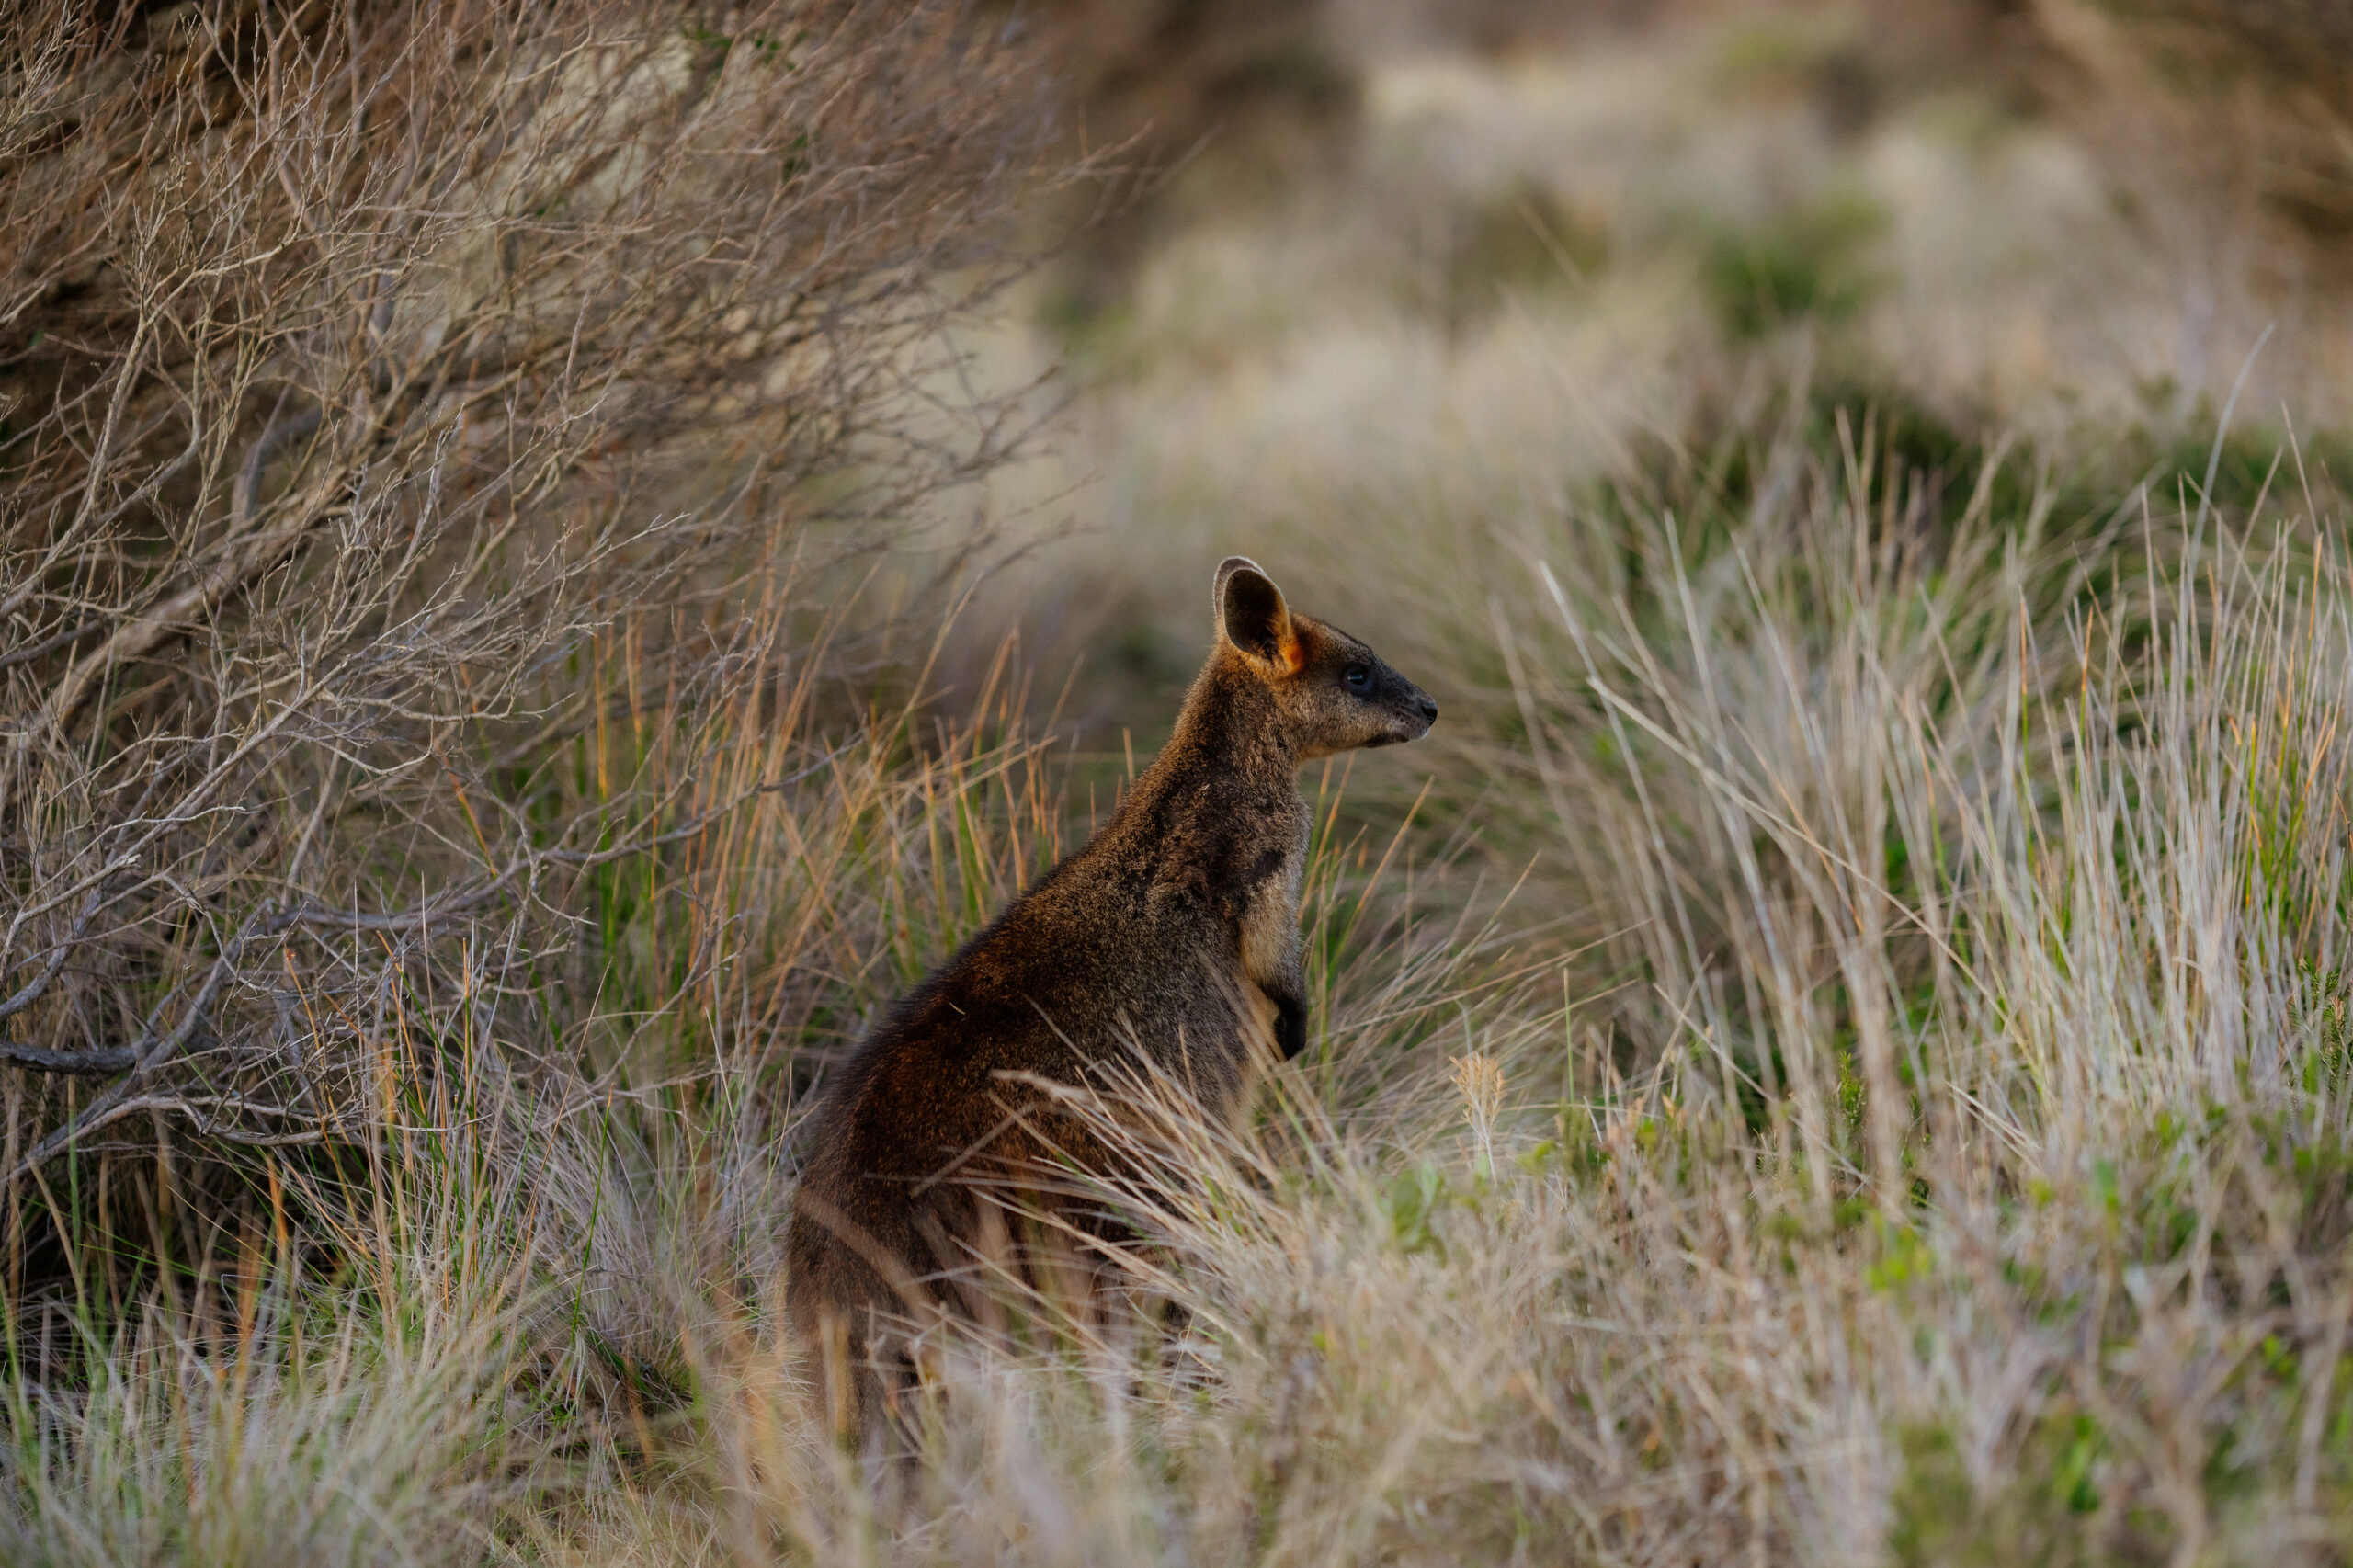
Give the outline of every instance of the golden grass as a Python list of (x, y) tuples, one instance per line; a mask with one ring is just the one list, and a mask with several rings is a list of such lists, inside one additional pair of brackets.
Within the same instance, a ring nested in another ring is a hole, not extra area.
[[(536, 818), (596, 826), (513, 907), (486, 901), (369, 963), (373, 993), (290, 981), (286, 1006), (346, 1052), (321, 1146), (238, 1153), (145, 1119), (12, 1194), (0, 1425), (0, 1559), (30, 1563), (1900, 1563), (2342, 1562), (2353, 1549), (2353, 1034), (2347, 1034), (2353, 608), (2340, 507), (2288, 450), (2261, 498), (2211, 507), (2187, 485), (2071, 489), (2061, 449), (1915, 467), (1884, 423), (1794, 392), (1691, 327), (1693, 271), (1498, 295), (1493, 315), (1442, 322), (1398, 293), (1392, 250), (1329, 290), (1332, 237), (1209, 227), (1146, 269), (1141, 316), (1088, 406), (1112, 431), (1115, 570), (1057, 555), (1065, 630), (1135, 616), (1190, 662), (1202, 562), (1246, 525), (1302, 605), (1365, 631), (1443, 704), (1429, 744), (1311, 774), (1310, 1046), (1234, 1131), (1162, 1112), (1170, 1176), (1101, 1185), (1143, 1230), (1115, 1310), (1007, 1289), (1000, 1331), (941, 1336), (901, 1466), (869, 1474), (810, 1419), (781, 1313), (780, 1241), (811, 1096), (876, 1012), (1076, 840), (1126, 767), (1049, 746), (1009, 651), (968, 659), (949, 631), (845, 673), (827, 639), (858, 610), (835, 574), (751, 575), (694, 680), (660, 678), (658, 605), (585, 631), (555, 683), (580, 722), (519, 752), (460, 756), (411, 865), (488, 874), (476, 802), (525, 846)], [(1374, 117), (1469, 113), (1438, 71), (1376, 83)], [(1160, 1093), (1143, 1084), (1104, 1124), (1124, 1137)], [(1925, 199), (1893, 243), (1934, 252)], [(1688, 440), (1702, 403), (1727, 436)]]
[(1867, 472), (1823, 469), (1790, 485), (1786, 506), (1705, 538), (1657, 537), (1656, 575), (1600, 582), (1563, 553), (1512, 590), (1516, 693), (1461, 724), (1529, 723), (1527, 813), (1576, 841), (1586, 915), (1564, 926), (1489, 912), (1410, 830), (1390, 854), (1327, 817), (1310, 901), (1319, 1028), (1239, 1135), (1183, 1126), (1185, 1175), (1110, 1192), (1156, 1239), (1125, 1266), (1156, 1317), (1017, 1301), (1013, 1337), (947, 1344), (917, 1414), (914, 1465), (869, 1478), (819, 1439), (780, 1335), (776, 1257), (806, 1066), (1052, 856), (1065, 820), (1044, 756), (1016, 738), (1004, 696), (919, 747), (905, 712), (822, 739), (805, 705), (644, 727), (683, 818), (760, 778), (795, 778), (616, 874), (646, 889), (568, 998), (579, 1064), (496, 1069), (495, 1035), (393, 1104), (356, 1166), (278, 1161), (226, 1274), (18, 1303), (18, 1342), (45, 1347), (8, 1406), (6, 1531), (17, 1561), (278, 1561), (570, 1562), (2204, 1561), (2333, 1551), (2353, 1486), (2347, 1215), (2346, 676), (2353, 647), (2343, 558), (2303, 527), (2238, 544), (2188, 517), (2064, 548), (1965, 517), (1949, 536), (1884, 508)]

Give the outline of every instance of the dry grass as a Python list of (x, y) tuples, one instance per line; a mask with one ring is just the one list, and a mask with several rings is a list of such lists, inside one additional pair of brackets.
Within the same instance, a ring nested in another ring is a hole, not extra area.
[[(2347, 1314), (2344, 668), (2351, 653), (2343, 560), (2293, 528), (2261, 552), (2131, 516), (2126, 540), (2058, 546), (1975, 508), (1946, 538), (1902, 515), (1860, 466), (1800, 474), (1784, 504), (1702, 544), (1661, 542), (1643, 580), (1596, 585), (1565, 553), (1532, 574), (1518, 664), (1565, 829), (1610, 948), (1482, 975), (1459, 935), (1437, 960), (1358, 952), (1337, 972), (1333, 1034), (1241, 1142), (1195, 1137), (1201, 1183), (1118, 1194), (1164, 1241), (1139, 1283), (1182, 1304), (1181, 1331), (1073, 1326), (1041, 1308), (1040, 1338), (949, 1358), (929, 1415), (922, 1465), (878, 1521), (805, 1443), (751, 1315), (735, 1349), (715, 1353), (681, 1461), (599, 1499), (574, 1546), (584, 1561), (697, 1551), (849, 1561), (2232, 1561), (2288, 1551), (2327, 1558), (2353, 1462), (2339, 1366)], [(1401, 961), (1406, 980), (1360, 1002), (1346, 978)]]
[[(741, 778), (801, 778), (615, 868), (569, 986), (568, 1061), (517, 1076), (496, 1023), (435, 1072), (389, 1062), (378, 1131), (341, 1160), (272, 1158), (236, 1243), (116, 1299), (101, 1210), (73, 1233), (78, 1287), (19, 1307), (17, 1344), (42, 1347), (12, 1410), (10, 1527), (28, 1560), (221, 1559), (300, 1518), (304, 1562), (2211, 1561), (2336, 1552), (2353, 1471), (2347, 1350), (2347, 752), (2342, 698), (2353, 639), (2345, 562), (2305, 524), (2271, 514), (2260, 551), (2187, 515), (2123, 514), (2113, 538), (2058, 541), (1982, 501), (1942, 531), (1868, 473), (1790, 454), (1781, 500), (1677, 538), (1623, 513), (1614, 576), (1563, 541), (1511, 590), (1523, 818), (1563, 832), (1604, 946), (1447, 916), (1466, 896), (1334, 826), (1320, 843), (1312, 917), (1321, 1033), (1239, 1137), (1188, 1131), (1198, 1179), (1109, 1194), (1155, 1232), (1136, 1287), (1181, 1312), (1104, 1322), (1030, 1301), (1015, 1340), (949, 1347), (919, 1421), (920, 1463), (870, 1486), (819, 1441), (778, 1335), (775, 1221), (788, 1200), (799, 1073), (1052, 856), (1066, 818), (1033, 748), (952, 740), (910, 751), (905, 716), (876, 717), (846, 745), (745, 711), (652, 765), (722, 801)], [(1001, 700), (953, 733), (1006, 733)]]
[[(943, 1343), (900, 1469), (865, 1475), (807, 1417), (780, 1316), (779, 1243), (809, 1094), (870, 1017), (1082, 833), (1123, 767), (1048, 748), (1011, 653), (968, 666), (946, 632), (847, 647), (858, 612), (832, 558), (1000, 447), (936, 452), (938, 299), (909, 283), (985, 228), (901, 241), (853, 220), (961, 200), (962, 164), (856, 155), (852, 139), (820, 205), (721, 207), (844, 263), (838, 376), (739, 409), (747, 443), (806, 398), (870, 423), (793, 452), (790, 483), (756, 493), (669, 418), (707, 407), (694, 256), (651, 301), (580, 283), (677, 235), (630, 221), (548, 252), (541, 284), (619, 346), (585, 369), (542, 357), (513, 296), (473, 303), (536, 371), (468, 415), (384, 392), (367, 338), (280, 328), (286, 300), (364, 301), (372, 263), (271, 230), (244, 260), (306, 257), (228, 319), (264, 345), (210, 423), (126, 264), (10, 297), (119, 312), (63, 348), (10, 473), (7, 835), (10, 1161), (0, 1557), (36, 1563), (2335, 1562), (2353, 1552), (2353, 1059), (2344, 970), (2353, 928), (2353, 592), (2338, 502), (2297, 450), (2217, 505), (2182, 479), (2086, 492), (2059, 448), (1923, 458), (1908, 434), (1686, 338), (1677, 278), (1540, 297), (1513, 282), (1470, 312), (1440, 245), (1373, 253), (1341, 290), (1301, 230), (1188, 237), (1145, 274), (1134, 330), (1091, 415), (1157, 424), (1114, 465), (1128, 584), (1246, 520), (1302, 605), (1365, 630), (1445, 707), (1431, 744), (1312, 776), (1311, 1047), (1231, 1132), (1173, 1119), (1185, 1175), (1105, 1190), (1153, 1239), (1125, 1259), (1134, 1312), (1008, 1293), (1006, 1331)], [(853, 9), (808, 92), (744, 107), (773, 152), (908, 37)], [(983, 145), (1005, 102), (929, 113), (883, 94), (893, 146)], [(294, 221), (305, 135), (238, 142), (257, 160), (251, 210)], [(397, 570), (338, 532), (354, 517), (449, 530)], [(216, 38), (234, 61), (344, 59), (322, 34)], [(218, 562), (252, 562), (208, 619), (157, 615)], [(440, 248), (510, 219), (472, 214), (403, 264), (449, 283)], [(38, 159), (0, 166), (17, 201), (73, 171)], [(444, 108), (508, 78), (488, 68), (416, 89)], [(563, 396), (628, 384), (620, 403), (575, 426)], [(129, 627), (111, 671), (69, 703), (76, 669)], [(497, 498), (553, 473), (529, 529)], [(683, 558), (638, 548), (655, 495)], [(346, 441), (282, 433), (297, 400)], [(159, 821), (152, 859), (93, 871)], [(196, 437), (203, 481), (156, 478)], [(104, 437), (117, 404), (160, 446)], [(235, 941), (264, 908), (303, 917)], [(1103, 583), (1068, 552), (1066, 595)], [(761, 60), (738, 40), (710, 82)], [(1188, 267), (1252, 289), (1182, 288)]]

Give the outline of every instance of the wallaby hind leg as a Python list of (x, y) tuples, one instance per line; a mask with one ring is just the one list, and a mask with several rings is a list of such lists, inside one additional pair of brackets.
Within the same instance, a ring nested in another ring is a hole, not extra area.
[(826, 1312), (816, 1326), (809, 1348), (813, 1419), (838, 1450), (873, 1462), (892, 1443), (891, 1420), (896, 1378), (887, 1354), (877, 1356), (878, 1347), (842, 1313)]

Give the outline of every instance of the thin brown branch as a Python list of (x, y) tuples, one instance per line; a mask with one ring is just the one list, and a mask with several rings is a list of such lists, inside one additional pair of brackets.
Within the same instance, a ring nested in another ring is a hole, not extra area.
[(7, 1064), (48, 1074), (68, 1075), (104, 1075), (125, 1072), (137, 1063), (137, 1052), (129, 1047), (103, 1048), (82, 1051), (60, 1051), (27, 1046), (0, 1037), (0, 1060)]

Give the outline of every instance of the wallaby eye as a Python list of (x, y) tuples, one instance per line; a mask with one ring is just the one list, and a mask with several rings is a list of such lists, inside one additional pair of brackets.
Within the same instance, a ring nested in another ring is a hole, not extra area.
[(1372, 687), (1372, 673), (1369, 665), (1358, 664), (1347, 666), (1342, 674), (1343, 683), (1352, 690), (1360, 693), (1369, 693)]

